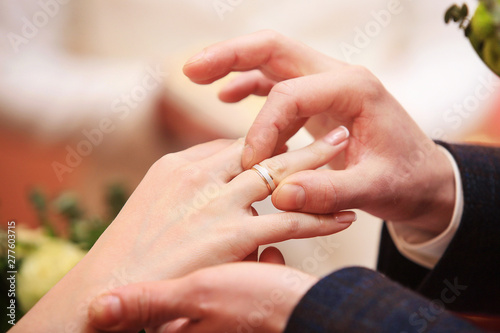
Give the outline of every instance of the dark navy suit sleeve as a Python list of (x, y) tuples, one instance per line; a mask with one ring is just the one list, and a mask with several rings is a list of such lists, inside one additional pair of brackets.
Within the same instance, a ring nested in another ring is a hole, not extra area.
[(432, 270), (428, 270), (408, 260), (399, 253), (384, 227), (381, 241), (378, 269), (392, 279), (416, 291), (427, 298), (442, 300), (448, 309), (459, 312), (482, 315), (500, 315), (500, 165), (500, 148), (448, 144), (440, 142), (454, 157), (460, 170), (464, 196), (464, 210), (459, 228), (441, 259)]
[(500, 202), (500, 148), (448, 144), (440, 142), (454, 157), (460, 170), (464, 196), (464, 210), (459, 229), (440, 260), (431, 271), (418, 265), (400, 255), (385, 227), (382, 234), (378, 270), (384, 274), (361, 268), (349, 268), (334, 273), (323, 279), (309, 290), (296, 307), (289, 319), (285, 332), (307, 332), (311, 333), (344, 332), (479, 332), (478, 328), (444, 310), (444, 306), (453, 311), (482, 315), (500, 315)]
[(365, 268), (351, 267), (336, 272), (324, 278), (309, 290), (296, 307), (289, 319), (285, 332), (292, 333), (371, 332), (369, 333), (386, 332), (406, 333), (415, 332), (481, 332), (478, 328), (472, 326), (467, 322), (456, 317), (444, 310), (443, 303), (437, 300), (431, 302), (385, 277), (379, 273)]

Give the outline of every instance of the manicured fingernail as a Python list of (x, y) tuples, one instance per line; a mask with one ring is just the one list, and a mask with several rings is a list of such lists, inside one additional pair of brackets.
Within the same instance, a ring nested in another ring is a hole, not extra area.
[(356, 221), (357, 219), (357, 214), (354, 212), (348, 211), (350, 212), (343, 212), (335, 214), (335, 221), (338, 223), (351, 223)]
[(242, 157), (242, 165), (244, 168), (248, 168), (252, 166), (253, 165), (250, 165), (254, 159), (255, 155), (255, 151), (253, 147), (251, 145), (247, 144), (246, 144), (243, 150)]
[(341, 143), (346, 140), (349, 136), (349, 130), (344, 126), (340, 126), (334, 130), (329, 133), (324, 137), (324, 141), (331, 145), (337, 145)]
[(284, 184), (279, 190), (277, 194), (276, 200), (276, 204), (279, 209), (286, 210), (295, 210), (303, 208), (305, 204), (306, 200), (306, 194), (304, 189), (302, 186), (290, 184)]
[(191, 64), (200, 60), (204, 57), (205, 53), (205, 50), (202, 50), (202, 51), (198, 53), (190, 58), (189, 58), (185, 64), (186, 65), (187, 65)]
[(97, 323), (101, 327), (111, 327), (115, 325), (120, 322), (122, 315), (122, 308), (120, 298), (116, 296), (108, 294), (103, 295), (99, 296), (95, 299), (92, 302), (89, 309), (89, 317), (93, 323)]

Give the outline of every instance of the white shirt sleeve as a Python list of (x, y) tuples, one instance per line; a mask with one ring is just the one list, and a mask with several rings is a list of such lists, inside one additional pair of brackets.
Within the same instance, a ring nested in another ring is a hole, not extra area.
[(452, 155), (442, 146), (438, 146), (445, 154), (449, 159), (452, 165), (454, 171), (456, 192), (455, 204), (451, 222), (445, 231), (433, 238), (429, 239), (429, 236), (421, 231), (406, 225), (402, 222), (395, 223), (388, 221), (387, 225), (390, 235), (399, 251), (403, 255), (410, 260), (427, 268), (432, 269), (440, 259), (454, 236), (459, 226), (463, 212), (464, 203), (462, 186), (460, 172), (456, 163)]

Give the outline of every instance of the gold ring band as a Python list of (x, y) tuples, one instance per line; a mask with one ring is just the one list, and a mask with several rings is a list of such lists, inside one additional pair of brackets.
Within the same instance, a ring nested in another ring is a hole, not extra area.
[(263, 167), (259, 164), (255, 164), (252, 168), (264, 181), (268, 189), (270, 194), (276, 189), (276, 185), (273, 178), (270, 174), (267, 169)]

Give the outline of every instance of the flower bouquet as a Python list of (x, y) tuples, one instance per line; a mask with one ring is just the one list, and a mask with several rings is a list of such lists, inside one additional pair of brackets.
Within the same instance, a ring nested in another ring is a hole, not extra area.
[[(2, 304), (2, 308), (7, 311), (2, 320), (1, 328), (4, 332), (11, 328), (22, 316), (70, 270), (82, 259), (119, 212), (127, 200), (128, 196), (122, 186), (115, 184), (108, 187), (106, 196), (107, 212), (106, 217), (88, 217), (78, 203), (77, 196), (69, 192), (63, 193), (53, 200), (49, 200), (40, 190), (36, 189), (30, 193), (30, 199), (37, 213), (40, 226), (36, 229), (28, 229), (11, 221), (7, 230), (0, 229), (1, 239), (0, 265), (2, 278), (0, 284), (3, 294), (8, 296), (6, 300), (8, 304)], [(63, 221), (65, 228), (56, 228), (54, 222), (57, 218)]]

